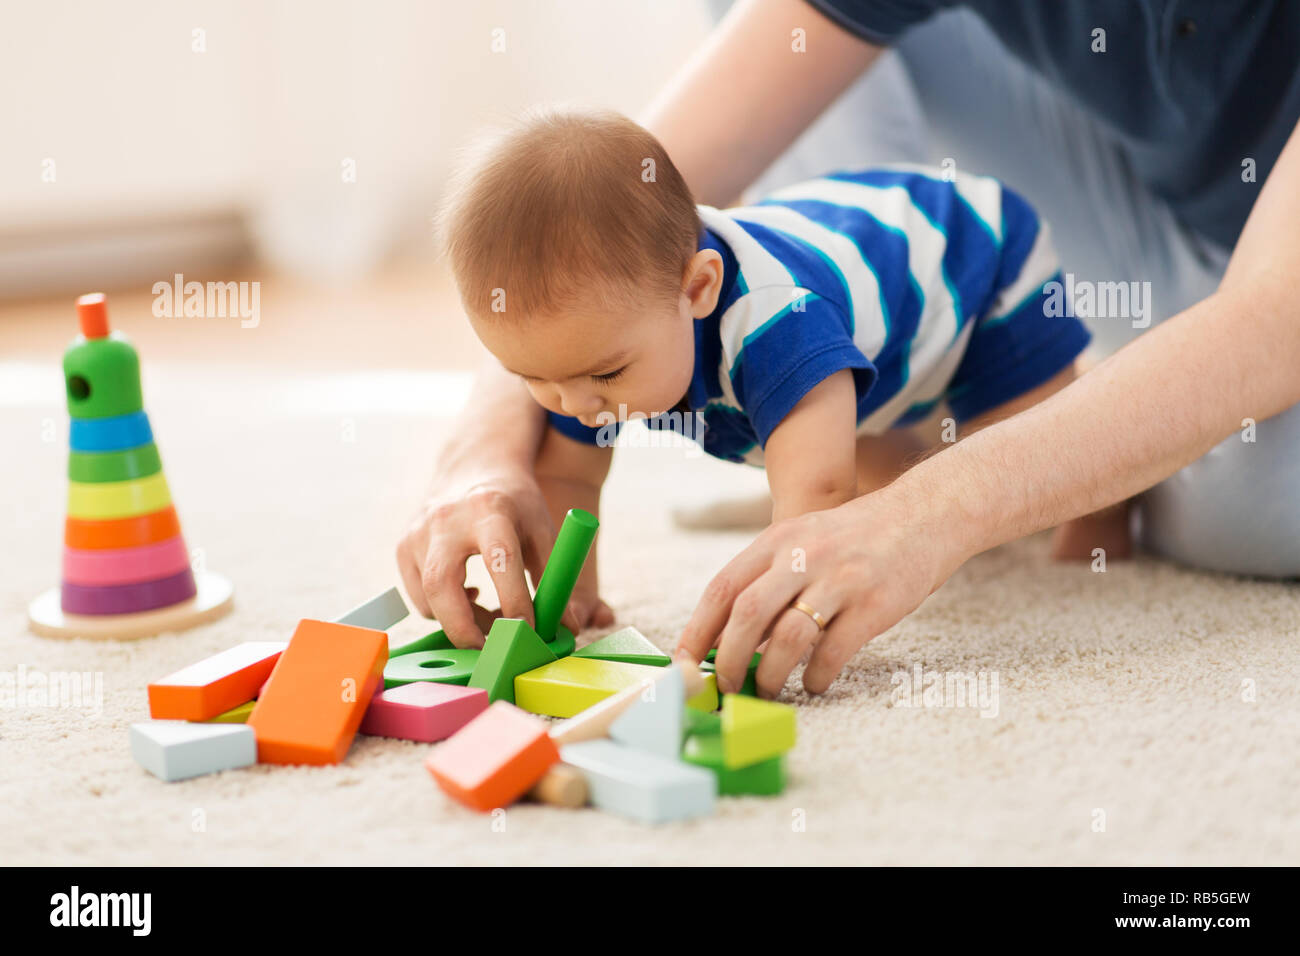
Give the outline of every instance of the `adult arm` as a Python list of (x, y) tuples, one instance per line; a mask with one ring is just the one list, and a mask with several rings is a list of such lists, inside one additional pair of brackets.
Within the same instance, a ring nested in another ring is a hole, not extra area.
[[(1249, 419), (1266, 419), (1300, 402), (1300, 170), (1300, 132), (1296, 128), (1261, 191), (1215, 294), (1159, 325), (1044, 402), (972, 435), (910, 469), (888, 487), (837, 508), (774, 524), (714, 578), (681, 637), (678, 651), (698, 660), (720, 639), (717, 665), (720, 688), (739, 688), (752, 650), (767, 636), (772, 637), (756, 678), (761, 692), (774, 697), (818, 634), (804, 616), (786, 609), (798, 597), (832, 620), (812, 653), (802, 681), (809, 692), (823, 692), (861, 645), (903, 618), (971, 556), (996, 545), (1121, 501), (1155, 484), (1208, 451)], [(791, 549), (803, 548), (807, 572), (791, 571)]]

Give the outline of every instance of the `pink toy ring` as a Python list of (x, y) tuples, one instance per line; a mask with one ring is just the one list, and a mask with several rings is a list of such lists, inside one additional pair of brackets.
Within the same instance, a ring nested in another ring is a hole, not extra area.
[(189, 556), (182, 537), (176, 536), (154, 544), (117, 549), (99, 550), (64, 549), (63, 558), (62, 581), (72, 584), (90, 586), (109, 586), (147, 581), (174, 576), (189, 566)]

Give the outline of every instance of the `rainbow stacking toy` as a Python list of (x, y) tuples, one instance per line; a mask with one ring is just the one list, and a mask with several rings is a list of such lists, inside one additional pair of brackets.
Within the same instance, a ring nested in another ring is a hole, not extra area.
[(63, 637), (131, 638), (184, 629), (220, 617), (233, 605), (230, 582), (214, 574), (193, 571), (143, 402), (137, 352), (121, 333), (109, 333), (105, 296), (99, 293), (82, 296), (77, 303), (81, 332), (64, 354), (66, 394), (71, 419), (68, 492), (62, 584), (37, 598), (29, 607), (29, 625), (38, 635)]

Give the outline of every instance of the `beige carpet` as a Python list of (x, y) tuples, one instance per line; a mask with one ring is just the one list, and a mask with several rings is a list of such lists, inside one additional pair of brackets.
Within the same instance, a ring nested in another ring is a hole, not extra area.
[[(723, 798), (714, 817), (652, 829), (600, 813), (518, 805), (507, 812), (504, 830), (444, 799), (421, 766), (428, 745), (359, 737), (343, 765), (324, 769), (260, 767), (164, 785), (134, 764), (127, 749), (127, 726), (146, 717), (146, 682), (240, 641), (287, 638), (301, 616), (330, 618), (395, 582), (392, 545), (417, 495), (464, 378), (392, 374), (289, 381), (146, 364), (146, 397), (190, 545), (236, 582), (237, 608), (230, 618), (200, 631), (125, 644), (49, 641), (25, 633), (24, 603), (56, 580), (62, 519), (66, 427), (56, 369), (0, 364), (0, 421), (6, 439), (0, 672), (101, 672), (102, 711), (28, 706), (0, 710), (0, 860), (12, 864), (384, 864), (678, 863), (1291, 864), (1300, 862), (1300, 669), (1297, 653), (1300, 591), (1290, 586), (1191, 573), (1152, 561), (1113, 565), (1103, 574), (1047, 563), (1041, 537), (975, 559), (908, 620), (865, 648), (830, 693), (814, 700), (789, 684), (786, 698), (798, 706), (800, 743), (789, 759), (791, 786), (776, 798)], [(672, 451), (625, 450), (620, 455), (606, 495), (600, 543), (604, 591), (621, 616), (667, 648), (710, 574), (742, 545), (742, 536), (689, 536), (672, 529), (670, 504), (754, 488), (761, 474)], [(996, 675), (996, 707), (900, 707), (894, 675)]]

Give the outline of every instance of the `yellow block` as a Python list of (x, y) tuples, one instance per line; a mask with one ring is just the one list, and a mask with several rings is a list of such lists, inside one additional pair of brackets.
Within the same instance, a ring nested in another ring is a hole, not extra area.
[(716, 680), (716, 673), (709, 672), (705, 674), (705, 686), (700, 692), (686, 701), (686, 706), (703, 712), (711, 713), (719, 708), (719, 699)]
[(573, 716), (628, 687), (634, 686), (663, 672), (659, 667), (568, 656), (517, 676), (514, 683), (516, 706), (533, 713), (564, 718)]
[(213, 722), (246, 723), (256, 703), (256, 700), (246, 702), (235, 707), (203, 722)]
[(122, 481), (91, 483), (69, 481), (67, 515), (72, 518), (92, 520), (100, 520), (132, 517), (161, 510), (171, 504), (171, 496), (163, 473), (159, 472), (147, 477)]

